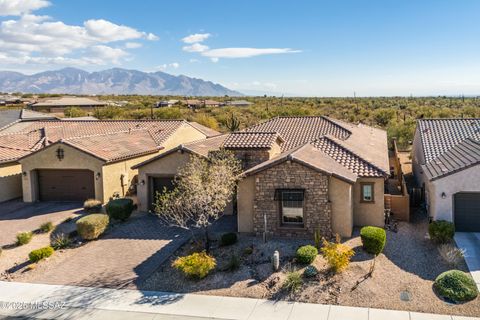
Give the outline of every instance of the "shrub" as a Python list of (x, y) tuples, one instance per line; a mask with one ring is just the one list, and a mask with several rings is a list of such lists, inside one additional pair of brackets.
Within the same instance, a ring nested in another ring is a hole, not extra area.
[(384, 229), (377, 227), (370, 226), (366, 226), (361, 229), (360, 234), (364, 250), (370, 253), (376, 255), (380, 254), (383, 250), (386, 243), (386, 233)]
[(52, 231), (54, 227), (53, 223), (51, 222), (46, 222), (42, 224), (39, 228), (39, 229), (42, 233), (46, 233)]
[(216, 267), (216, 260), (204, 252), (194, 253), (190, 255), (178, 258), (173, 262), (172, 266), (182, 272), (188, 277), (192, 278), (201, 279), (207, 276), (210, 271)]
[(59, 233), (54, 235), (51, 241), (51, 246), (56, 250), (64, 249), (69, 247), (72, 245), (72, 241), (71, 238), (63, 233)]
[(318, 269), (314, 266), (312, 265), (310, 265), (306, 267), (303, 274), (305, 276), (303, 277), (310, 278), (315, 277), (318, 273)]
[(442, 220), (437, 220), (429, 224), (428, 231), (431, 239), (434, 241), (438, 243), (445, 243), (449, 242), (453, 239), (455, 232), (454, 224), (451, 222), (446, 221)]
[(283, 288), (284, 289), (291, 293), (294, 293), (300, 290), (303, 284), (303, 280), (300, 272), (296, 271), (288, 271), (287, 274), (286, 278), (282, 286)]
[(236, 254), (232, 254), (227, 264), (224, 269), (226, 271), (233, 271), (239, 269), (241, 262), (239, 258)]
[(226, 233), (221, 236), (221, 244), (222, 246), (226, 246), (231, 245), (237, 242), (237, 234), (232, 232), (230, 233)]
[(354, 251), (348, 246), (340, 243), (337, 238), (337, 242), (329, 242), (325, 240), (323, 242), (323, 246), (321, 250), (327, 262), (334, 272), (338, 272), (342, 271), (349, 265), (351, 257), (354, 255)]
[(296, 253), (296, 257), (298, 262), (304, 264), (309, 264), (313, 262), (318, 254), (318, 249), (311, 245), (307, 245), (299, 248)]
[(247, 246), (249, 247), (245, 247), (243, 250), (243, 254), (246, 255), (251, 255), (253, 252), (253, 247), (251, 246)]
[(41, 260), (49, 257), (54, 253), (54, 249), (52, 247), (48, 246), (46, 247), (31, 251), (29, 254), (29, 258), (30, 262), (35, 263)]
[(102, 214), (93, 214), (80, 218), (76, 223), (78, 233), (83, 239), (88, 240), (97, 239), (106, 229), (109, 223), (109, 219), (108, 215)]
[(458, 248), (454, 245), (453, 245), (449, 243), (445, 244), (441, 244), (438, 248), (440, 256), (442, 257), (447, 264), (454, 267), (461, 263), (464, 257), (464, 250)]
[(434, 287), (439, 295), (443, 297), (451, 300), (456, 302), (460, 302), (472, 300), (476, 298), (478, 294), (478, 290), (475, 282), (472, 277), (468, 274), (464, 272), (457, 270), (451, 270), (443, 273), (439, 275), (436, 279), (434, 283)]
[(132, 213), (134, 209), (133, 199), (124, 198), (120, 198), (122, 199), (116, 199), (110, 200), (106, 206), (106, 211), (109, 216), (114, 219), (118, 220), (125, 221), (129, 218)]
[(16, 244), (20, 246), (20, 245), (24, 245), (29, 243), (31, 240), (33, 236), (33, 233), (31, 232), (19, 232), (21, 233), (17, 233), (16, 238), (17, 239)]
[(83, 207), (85, 212), (88, 213), (100, 213), (102, 209), (102, 202), (98, 200), (94, 199), (89, 199), (85, 201)]

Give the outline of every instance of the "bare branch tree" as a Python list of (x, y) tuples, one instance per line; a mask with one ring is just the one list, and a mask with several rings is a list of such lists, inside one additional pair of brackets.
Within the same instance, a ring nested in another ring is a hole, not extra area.
[(234, 194), (236, 185), (241, 168), (240, 162), (234, 157), (233, 153), (223, 150), (211, 152), (207, 160), (198, 156), (192, 156), (190, 160), (185, 166), (180, 169), (175, 178), (173, 190), (157, 194), (156, 201), (154, 205), (156, 214), (163, 220), (169, 224), (187, 229), (196, 228), (200, 228), (204, 230), (205, 238), (205, 248), (208, 253), (210, 245), (208, 233), (208, 226), (221, 217), (224, 211)]

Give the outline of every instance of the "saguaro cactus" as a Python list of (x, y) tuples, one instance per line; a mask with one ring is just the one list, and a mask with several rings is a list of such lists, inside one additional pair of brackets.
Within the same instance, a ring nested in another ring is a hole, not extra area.
[(272, 263), (274, 271), (278, 271), (280, 266), (280, 259), (279, 252), (276, 250), (273, 255), (272, 259)]

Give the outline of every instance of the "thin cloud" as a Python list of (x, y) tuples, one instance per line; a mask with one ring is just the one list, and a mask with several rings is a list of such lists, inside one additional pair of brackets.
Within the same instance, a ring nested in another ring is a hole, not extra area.
[(301, 50), (296, 50), (288, 48), (220, 48), (218, 49), (213, 49), (205, 51), (201, 53), (202, 55), (213, 59), (226, 58), (247, 58), (264, 55), (278, 54), (297, 53), (301, 52)]
[(195, 43), (193, 44), (188, 46), (184, 46), (182, 49), (187, 52), (203, 52), (208, 50), (210, 48), (207, 46), (199, 43)]
[(203, 34), (198, 33), (197, 34), (193, 34), (186, 37), (182, 38), (182, 41), (189, 44), (202, 42), (207, 39), (212, 35), (208, 33), (201, 33)]
[(0, 16), (19, 16), (25, 14), (27, 14), (31, 12), (51, 5), (50, 1), (42, 0), (0, 0)]

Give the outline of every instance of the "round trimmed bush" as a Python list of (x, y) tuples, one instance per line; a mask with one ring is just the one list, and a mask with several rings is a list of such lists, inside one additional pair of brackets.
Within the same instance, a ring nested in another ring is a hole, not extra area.
[(132, 213), (134, 209), (134, 204), (132, 199), (127, 198), (124, 198), (120, 199), (116, 199), (109, 201), (105, 208), (108, 215), (112, 218), (118, 220), (125, 221), (129, 218)]
[(383, 250), (386, 243), (386, 233), (384, 229), (377, 227), (370, 226), (366, 226), (361, 229), (360, 234), (364, 250), (372, 254), (376, 255), (380, 254)]
[(222, 246), (226, 246), (231, 245), (237, 242), (237, 234), (232, 232), (230, 233), (226, 233), (221, 236), (221, 244)]
[(459, 270), (451, 270), (443, 273), (439, 275), (436, 279), (434, 283), (434, 287), (439, 295), (443, 297), (456, 302), (460, 302), (469, 301), (475, 299), (478, 295), (478, 289), (475, 282), (472, 277), (468, 274)]
[(30, 262), (35, 263), (46, 258), (51, 256), (54, 252), (54, 249), (50, 246), (48, 246), (46, 247), (34, 250), (29, 253), (29, 258)]
[(207, 276), (216, 266), (216, 259), (203, 252), (196, 253), (186, 256), (177, 258), (171, 265), (182, 272), (188, 277), (192, 278), (201, 279)]
[(438, 220), (430, 223), (428, 229), (429, 234), (431, 239), (436, 242), (439, 243), (446, 243), (451, 242), (453, 238), (455, 233), (455, 228), (453, 223), (443, 220)]
[(109, 216), (105, 214), (91, 214), (81, 218), (76, 222), (77, 232), (83, 239), (87, 240), (91, 240), (96, 239), (105, 231), (108, 226), (109, 222)]
[(299, 248), (296, 253), (296, 257), (298, 262), (304, 264), (309, 264), (313, 262), (318, 254), (318, 249), (311, 245), (307, 245)]
[(310, 265), (306, 267), (303, 273), (304, 277), (308, 278), (312, 278), (314, 277), (318, 274), (318, 270), (315, 266), (311, 265)]
[(83, 207), (85, 212), (88, 213), (98, 213), (102, 212), (102, 202), (98, 200), (94, 199), (89, 199), (85, 201)]

